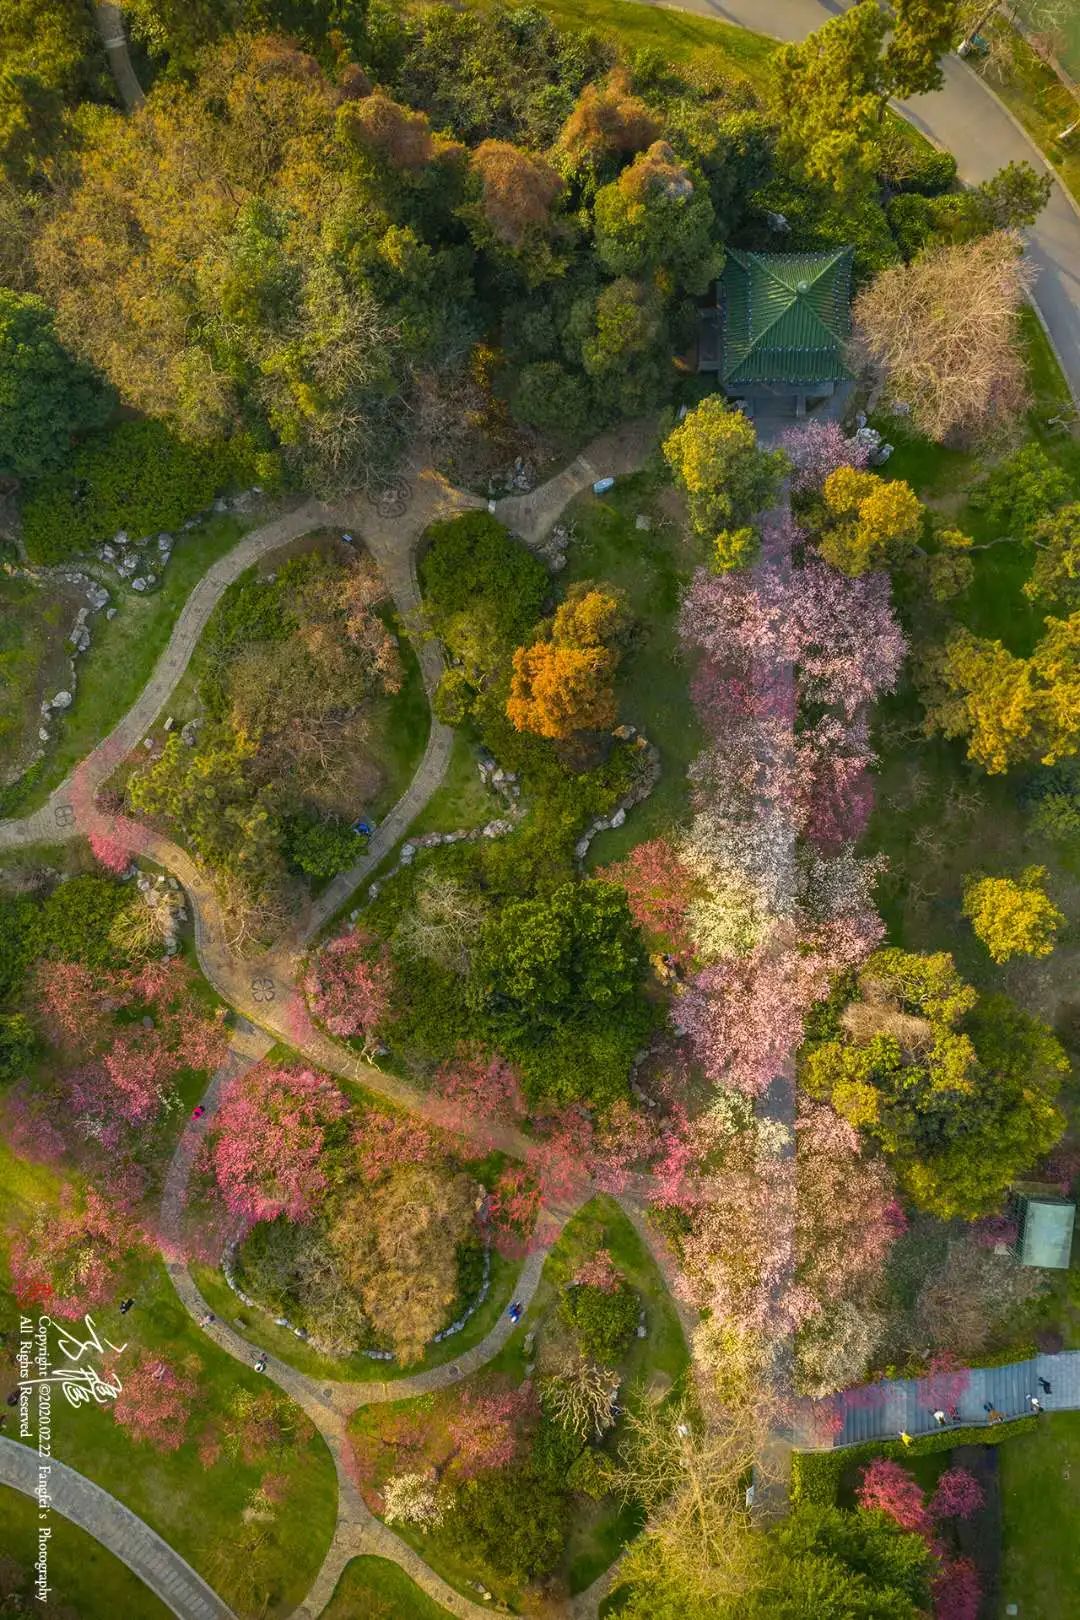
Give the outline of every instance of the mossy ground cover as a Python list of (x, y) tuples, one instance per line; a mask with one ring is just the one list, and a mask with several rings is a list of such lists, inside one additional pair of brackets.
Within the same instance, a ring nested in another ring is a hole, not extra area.
[(44, 585), (0, 572), (0, 753), (5, 777), (27, 764), (38, 746), (38, 730), (41, 724), (40, 702), (69, 681), (66, 637), (74, 621), (80, 598), (71, 587)]
[(343, 1572), (330, 1603), (323, 1613), (322, 1620), (444, 1620), (450, 1613), (423, 1592), (400, 1567), (389, 1560), (374, 1556), (362, 1556), (352, 1559)]
[[(123, 1563), (86, 1532), (54, 1511), (49, 1515), (48, 1567), (50, 1602), (79, 1616), (79, 1620), (114, 1620), (122, 1615), (130, 1620), (167, 1620), (171, 1612)], [(0, 1486), (0, 1523), (3, 1527), (2, 1554), (23, 1566), (30, 1577), (36, 1556), (39, 1524), (37, 1501), (9, 1487)], [(33, 1580), (29, 1580), (23, 1594), (30, 1612)]]
[[(646, 1314), (646, 1338), (634, 1338), (620, 1363), (622, 1404), (639, 1400), (645, 1391), (663, 1394), (675, 1387), (687, 1369), (689, 1358), (679, 1319), (658, 1269), (631, 1223), (612, 1198), (597, 1196), (569, 1221), (546, 1259), (538, 1288), (523, 1318), (498, 1355), (488, 1363), (479, 1379), (501, 1374), (517, 1385), (526, 1377), (546, 1320), (553, 1316), (561, 1292), (584, 1262), (604, 1246), (638, 1295)], [(610, 1496), (597, 1503), (576, 1496), (570, 1531), (556, 1576), (574, 1593), (583, 1590), (605, 1570), (641, 1526), (639, 1513)], [(393, 1527), (451, 1586), (473, 1597), (477, 1579), (500, 1600), (516, 1610), (524, 1597), (520, 1586), (487, 1566), (474, 1547), (463, 1546), (444, 1530), (425, 1535), (405, 1525)], [(407, 1408), (421, 1416), (434, 1410), (435, 1397), (425, 1396), (416, 1400), (362, 1408), (351, 1419), (350, 1427), (357, 1436), (378, 1434)], [(610, 1450), (618, 1439), (618, 1427), (606, 1438), (605, 1449)]]
[[(0, 816), (23, 815), (40, 804), (69, 771), (109, 733), (142, 691), (172, 631), (176, 618), (197, 582), (217, 560), (231, 550), (244, 530), (235, 517), (215, 516), (179, 538), (159, 588), (148, 596), (137, 596), (102, 567), (88, 566), (110, 590), (117, 615), (110, 621), (101, 612), (91, 618), (92, 646), (78, 661), (78, 683), (70, 710), (65, 711), (44, 759), (0, 795)], [(64, 618), (53, 632), (62, 642), (71, 627)]]

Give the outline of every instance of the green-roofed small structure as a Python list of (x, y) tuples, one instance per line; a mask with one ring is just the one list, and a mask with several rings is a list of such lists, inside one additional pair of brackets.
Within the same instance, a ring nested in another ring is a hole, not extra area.
[(1068, 1269), (1070, 1264), (1076, 1205), (1063, 1198), (1036, 1196), (1022, 1196), (1019, 1201), (1020, 1221), (1019, 1258), (1022, 1265), (1051, 1269)]
[(819, 253), (760, 253), (729, 248), (723, 272), (717, 286), (716, 310), (705, 312), (699, 369), (716, 372), (726, 393), (755, 402), (794, 402), (795, 415), (804, 414), (809, 402), (831, 397), (839, 384), (853, 380), (844, 355), (850, 331), (852, 249), (846, 247)]

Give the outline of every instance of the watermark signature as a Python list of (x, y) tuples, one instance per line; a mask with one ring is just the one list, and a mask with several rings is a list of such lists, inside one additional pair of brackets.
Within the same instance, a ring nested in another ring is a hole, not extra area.
[(114, 1344), (100, 1333), (89, 1313), (80, 1328), (66, 1326), (45, 1315), (36, 1320), (20, 1315), (17, 1361), (18, 1375), (19, 1439), (33, 1441), (32, 1396), (36, 1390), (36, 1430), (38, 1461), (36, 1495), (38, 1510), (37, 1554), (34, 1566), (37, 1601), (48, 1601), (48, 1545), (51, 1534), (49, 1519), (51, 1499), (49, 1487), (52, 1452), (52, 1398), (58, 1388), (71, 1407), (77, 1408), (92, 1400), (100, 1406), (116, 1398), (124, 1386), (113, 1368), (101, 1369), (100, 1360), (107, 1349), (119, 1356), (127, 1346)]

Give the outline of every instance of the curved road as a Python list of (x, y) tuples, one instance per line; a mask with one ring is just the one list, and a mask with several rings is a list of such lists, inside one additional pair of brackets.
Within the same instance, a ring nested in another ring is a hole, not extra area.
[[(980, 77), (956, 55), (949, 56), (943, 63), (945, 85), (941, 91), (896, 103), (898, 110), (935, 144), (948, 149), (957, 157), (960, 179), (973, 184), (985, 180), (1009, 162), (1025, 160), (1055, 176), (1050, 201), (1033, 228), (1026, 233), (1029, 255), (1039, 272), (1033, 298), (1075, 398), (1080, 402), (1080, 211), (1046, 159)], [(691, 12), (787, 41), (798, 41), (848, 8), (847, 0), (679, 0), (675, 6), (664, 0), (631, 0), (638, 3)]]

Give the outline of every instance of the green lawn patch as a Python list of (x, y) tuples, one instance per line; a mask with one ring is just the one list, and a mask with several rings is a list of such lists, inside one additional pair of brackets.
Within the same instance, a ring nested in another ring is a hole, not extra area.
[(398, 1565), (384, 1558), (373, 1556), (361, 1556), (350, 1561), (340, 1579), (331, 1602), (323, 1612), (322, 1620), (444, 1620), (450, 1613), (424, 1593)]
[[(92, 649), (78, 661), (78, 681), (72, 706), (57, 723), (58, 733), (43, 760), (0, 795), (0, 816), (22, 815), (38, 806), (69, 771), (107, 735), (137, 699), (170, 635), (177, 616), (197, 582), (218, 559), (232, 549), (244, 529), (234, 517), (216, 516), (179, 538), (159, 588), (149, 596), (137, 596), (102, 567), (87, 566), (110, 590), (117, 615), (108, 621), (103, 612), (92, 616)], [(54, 633), (64, 637), (71, 626), (65, 621)]]
[[(50, 1604), (78, 1615), (80, 1620), (116, 1620), (117, 1616), (137, 1617), (141, 1620), (167, 1620), (172, 1613), (122, 1562), (87, 1533), (55, 1511), (49, 1515), (48, 1570)], [(38, 1513), (36, 1501), (11, 1488), (0, 1486), (0, 1523), (4, 1524), (3, 1554), (25, 1568), (27, 1579), (23, 1593), (29, 1614), (33, 1599), (33, 1565), (37, 1555)]]
[(449, 765), (443, 781), (424, 809), (409, 827), (409, 837), (432, 832), (442, 833), (473, 829), (503, 815), (505, 804), (482, 782), (477, 769), (479, 750), (465, 727), (455, 731)]
[(1080, 1590), (1080, 1540), (1075, 1532), (1080, 1486), (1080, 1412), (1045, 1415), (1031, 1429), (1002, 1448), (1000, 1462), (1004, 1516), (1002, 1590), (1004, 1603), (1016, 1603), (1022, 1620), (1070, 1620), (1077, 1610), (1077, 1594)]
[(401, 688), (392, 695), (375, 699), (371, 707), (371, 734), (369, 747), (383, 774), (382, 784), (369, 804), (357, 808), (378, 820), (388, 813), (407, 788), (419, 764), (428, 740), (431, 716), (417, 655), (395, 613), (388, 607), (382, 615), (398, 636), (403, 676)]
[(704, 52), (722, 60), (722, 65), (733, 74), (742, 75), (761, 88), (769, 82), (769, 60), (778, 43), (765, 36), (730, 24), (673, 10), (629, 3), (625, 0), (542, 0), (542, 8), (559, 26), (574, 29), (588, 28), (615, 35), (621, 45), (633, 49), (648, 48), (662, 52), (666, 60), (679, 63), (689, 61)]
[[(200, 1332), (178, 1299), (158, 1257), (134, 1261), (123, 1286), (136, 1300), (135, 1309), (122, 1319), (109, 1309), (96, 1312), (97, 1325), (114, 1342), (156, 1351), (177, 1362), (194, 1355), (200, 1363), (198, 1401), (191, 1422), (191, 1437), (175, 1452), (166, 1455), (132, 1441), (107, 1408), (91, 1405), (73, 1409), (58, 1400), (52, 1410), (54, 1455), (108, 1490), (154, 1529), (229, 1600), (232, 1560), (225, 1556), (224, 1542), (242, 1519), (249, 1498), (266, 1473), (284, 1474), (289, 1491), (263, 1546), (245, 1567), (269, 1617), (287, 1614), (301, 1600), (322, 1561), (336, 1522), (336, 1477), (330, 1456), (320, 1436), (295, 1446), (288, 1456), (247, 1464), (223, 1459), (207, 1468), (198, 1456), (198, 1437), (239, 1385), (256, 1393), (266, 1387), (265, 1379), (224, 1353)], [(6, 1254), (6, 1237), (40, 1208), (57, 1202), (63, 1181), (55, 1172), (21, 1159), (0, 1139), (0, 1259)], [(17, 1312), (4, 1265), (0, 1270), (0, 1320), (8, 1326)], [(138, 1607), (117, 1606), (101, 1614), (142, 1614)]]
[[(630, 811), (623, 826), (598, 836), (590, 849), (590, 866), (621, 859), (636, 843), (668, 832), (685, 818), (688, 805), (687, 767), (702, 746), (702, 736), (689, 695), (689, 670), (682, 657), (677, 631), (679, 602), (699, 557), (699, 548), (679, 523), (661, 513), (656, 498), (656, 480), (647, 473), (620, 480), (604, 498), (584, 494), (568, 510), (567, 519), (575, 529), (562, 579), (566, 585), (585, 579), (613, 584), (624, 594), (635, 626), (616, 679), (620, 721), (633, 724), (661, 751), (662, 775), (650, 797)], [(652, 524), (646, 531), (635, 527), (639, 513)]]

